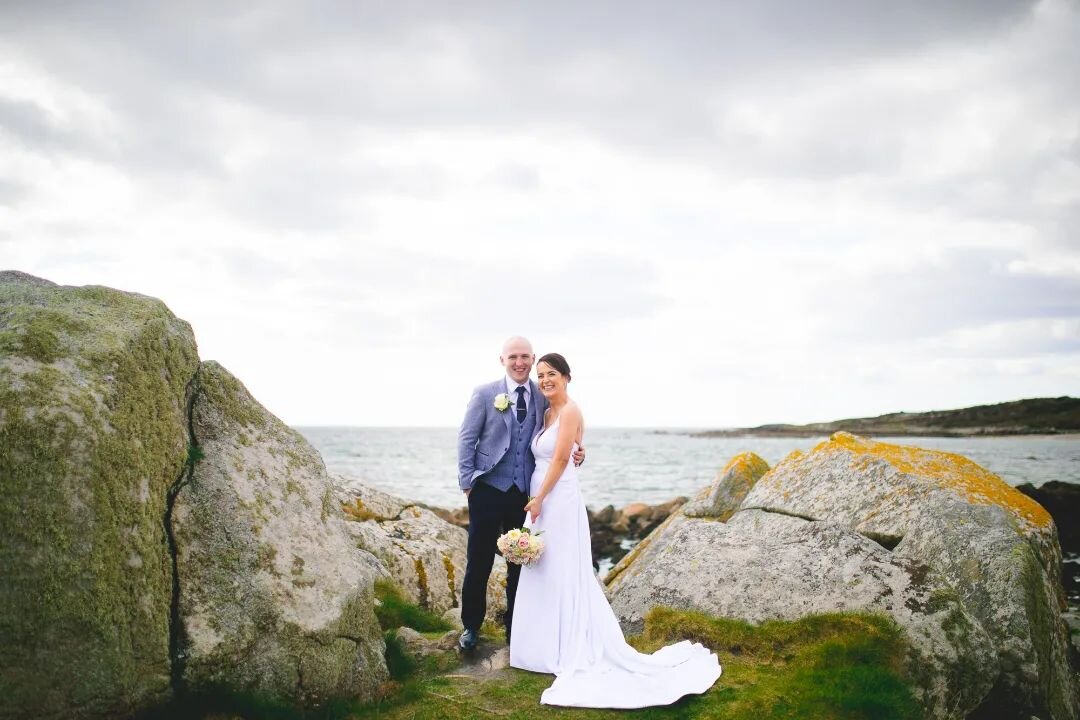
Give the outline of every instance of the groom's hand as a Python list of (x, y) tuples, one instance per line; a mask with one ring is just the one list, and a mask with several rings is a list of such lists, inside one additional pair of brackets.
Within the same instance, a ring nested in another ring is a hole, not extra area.
[(585, 459), (585, 450), (582, 445), (578, 445), (578, 448), (574, 451), (572, 455), (575, 467), (582, 465)]

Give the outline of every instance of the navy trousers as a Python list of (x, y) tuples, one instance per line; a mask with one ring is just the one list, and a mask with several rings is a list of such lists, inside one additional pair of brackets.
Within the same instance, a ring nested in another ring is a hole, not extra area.
[[(469, 518), (467, 561), (461, 600), (463, 625), (466, 629), (479, 630), (486, 614), (487, 586), (496, 551), (496, 540), (502, 534), (514, 528), (521, 528), (525, 519), (524, 507), (528, 501), (528, 497), (515, 486), (504, 492), (482, 482), (476, 482), (468, 496)], [(508, 563), (506, 588), (507, 602), (507, 612), (504, 621), (509, 633), (520, 570), (520, 565)]]

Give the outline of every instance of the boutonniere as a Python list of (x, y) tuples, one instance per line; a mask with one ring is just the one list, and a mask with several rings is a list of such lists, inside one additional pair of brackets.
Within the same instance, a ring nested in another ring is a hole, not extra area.
[(511, 401), (507, 393), (501, 393), (494, 398), (493, 406), (499, 411), (504, 412), (511, 406)]

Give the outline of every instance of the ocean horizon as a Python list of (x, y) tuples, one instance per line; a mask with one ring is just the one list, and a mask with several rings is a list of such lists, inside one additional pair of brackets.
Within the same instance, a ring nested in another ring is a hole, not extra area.
[[(732, 437), (691, 437), (689, 433), (723, 428), (679, 427), (591, 427), (583, 438), (588, 458), (578, 475), (587, 506), (597, 510), (609, 504), (620, 507), (633, 502), (662, 503), (679, 496), (691, 496), (712, 482), (718, 472), (737, 452), (753, 451), (773, 466), (794, 450), (808, 450), (829, 436), (786, 438), (748, 436)], [(294, 426), (322, 455), (329, 471), (368, 484), (404, 498), (450, 509), (466, 504), (457, 486), (456, 427)], [(1080, 484), (1080, 435), (1041, 435), (962, 438), (926, 437), (877, 437), (881, 441), (960, 454), (995, 473), (1011, 486), (1028, 483), (1038, 486), (1053, 480)]]

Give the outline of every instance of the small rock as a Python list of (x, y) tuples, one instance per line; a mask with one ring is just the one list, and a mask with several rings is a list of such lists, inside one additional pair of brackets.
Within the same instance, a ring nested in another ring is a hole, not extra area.
[(443, 613), (442, 618), (448, 622), (459, 632), (463, 630), (464, 628), (461, 618), (461, 610), (460, 606), (449, 608)]
[(428, 639), (415, 630), (408, 627), (400, 627), (396, 632), (396, 637), (410, 654), (417, 657), (425, 657), (440, 654), (457, 648), (458, 633), (450, 630), (438, 639)]

